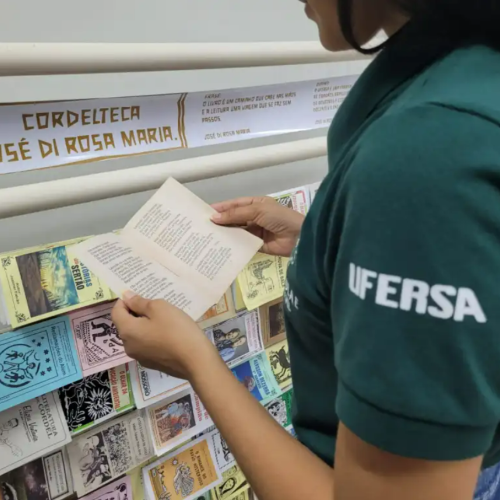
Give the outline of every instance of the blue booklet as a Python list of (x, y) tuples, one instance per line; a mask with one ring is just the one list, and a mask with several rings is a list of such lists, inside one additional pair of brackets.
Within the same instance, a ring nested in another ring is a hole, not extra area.
[(4, 410), (60, 388), (82, 378), (82, 373), (68, 317), (60, 317), (51, 320), (36, 324), (11, 332), (0, 335), (0, 412)]
[(279, 396), (281, 392), (273, 374), (271, 367), (267, 358), (265, 352), (261, 352), (246, 361), (231, 369), (232, 372), (236, 377), (256, 399), (264, 404), (268, 401)]

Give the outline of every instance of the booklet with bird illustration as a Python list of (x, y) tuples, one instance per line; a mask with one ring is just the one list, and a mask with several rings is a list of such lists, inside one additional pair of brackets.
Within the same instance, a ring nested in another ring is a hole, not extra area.
[(190, 191), (170, 177), (155, 194), (132, 218), (120, 233), (110, 233), (90, 238), (74, 247), (74, 251), (86, 265), (119, 296), (127, 289), (148, 299), (164, 299), (181, 309), (195, 320), (199, 320), (205, 312), (218, 303), (238, 274), (262, 246), (261, 240), (243, 229), (218, 226), (211, 221), (211, 217), (216, 211)]

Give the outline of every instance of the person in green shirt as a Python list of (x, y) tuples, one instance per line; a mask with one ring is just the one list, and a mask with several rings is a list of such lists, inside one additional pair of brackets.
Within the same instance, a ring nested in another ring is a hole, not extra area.
[[(293, 421), (298, 441), (282, 430), (235, 379), (192, 319), (168, 304), (127, 295), (114, 309), (113, 317), (128, 354), (145, 365), (188, 380), (202, 400), (260, 500), (500, 500), (500, 112), (500, 0), (306, 0), (306, 14), (317, 23), (323, 46), (334, 51), (353, 47), (362, 52), (380, 52), (356, 84), (334, 118), (328, 136), (328, 172), (306, 218), (266, 198), (245, 198), (216, 204), (215, 224), (244, 226), (264, 238), (263, 252), (290, 257), (284, 301), (295, 397)], [(389, 37), (382, 47), (366, 50), (365, 44), (382, 28)]]

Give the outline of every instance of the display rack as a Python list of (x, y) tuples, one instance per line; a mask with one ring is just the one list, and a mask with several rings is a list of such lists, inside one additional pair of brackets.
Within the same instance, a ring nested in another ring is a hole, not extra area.
[[(15, 487), (26, 488), (26, 474), (34, 474), (47, 490), (36, 499), (59, 500), (77, 496), (69, 490), (75, 487), (81, 498), (97, 499), (106, 494), (115, 499), (161, 500), (155, 490), (161, 482), (155, 462), (159, 458), (206, 444), (217, 457), (215, 467), (221, 479), (206, 490), (184, 498), (222, 500), (246, 500), (254, 498), (246, 481), (217, 430), (209, 427), (210, 419), (197, 397), (187, 385), (149, 404), (137, 397), (135, 411), (132, 396), (144, 377), (134, 364), (136, 376), (124, 366), (123, 356), (111, 367), (93, 373), (89, 366), (83, 367), (80, 355), (79, 377), (69, 370), (67, 376), (73, 376), (73, 387), (54, 386), (55, 390), (38, 397), (36, 403), (40, 411), (51, 409), (54, 417), (63, 413), (54, 410), (68, 404), (66, 399), (78, 398), (79, 378), (92, 372), (92, 387), (96, 394), (104, 387), (120, 387), (123, 395), (113, 414), (102, 423), (96, 411), (95, 423), (103, 426), (101, 432), (95, 434), (96, 427), (88, 428), (80, 422), (72, 423), (72, 432), (46, 447), (45, 451), (33, 453), (34, 460), (17, 469), (7, 465), (3, 467), (4, 476), (0, 479), (0, 492), (7, 498), (15, 497)], [(366, 59), (356, 52), (329, 53), (316, 42), (284, 42), (280, 43), (197, 44), (0, 44), (0, 76), (21, 76), (194, 70), (343, 62)], [(326, 155), (325, 138), (314, 138), (194, 158), (15, 187), (0, 189), (0, 219), (156, 189), (170, 176), (184, 183), (319, 157)], [(288, 412), (291, 398), (290, 382), (281, 378), (290, 369), (286, 365), (286, 340), (282, 331), (273, 338), (271, 322), (281, 302), (276, 296), (247, 312), (241, 288), (235, 284), (204, 318), (203, 327), (214, 343), (231, 325), (232, 331), (245, 328), (245, 340), (252, 347), (245, 356), (227, 362), (236, 377), (243, 364), (256, 357), (272, 379), (276, 390), (270, 400), (263, 401), (271, 415), (293, 434)], [(98, 439), (115, 444), (133, 428), (135, 438), (142, 436), (151, 443), (135, 456), (134, 466), (108, 477), (98, 452), (104, 446)], [(178, 404), (180, 396), (198, 409), (198, 421), (186, 432), (162, 445), (161, 426), (153, 428), (152, 421), (162, 418), (170, 403)], [(18, 394), (11, 404), (4, 401), (0, 415), (0, 446), (5, 444), (13, 455), (13, 464), (21, 455), (31, 453), (28, 444), (9, 440), (9, 433), (15, 433), (21, 419), (30, 419), (16, 405), (27, 402)], [(60, 336), (77, 336), (78, 315), (89, 311), (75, 308), (76, 312), (33, 323), (41, 343), (45, 340), (43, 331), (58, 331)], [(0, 299), (0, 324), (5, 332), (0, 340), (14, 338), (25, 319), (21, 314), (13, 324), (8, 304), (11, 292), (4, 276)], [(291, 187), (289, 191), (275, 195), (278, 201), (305, 214), (317, 186)], [(112, 302), (96, 300), (92, 307), (105, 319), (98, 334), (107, 335), (106, 326)], [(0, 261), (4, 269), (21, 255), (35, 255), (41, 247), (0, 255)], [(75, 478), (75, 467), (82, 471), (86, 466), (106, 484), (101, 489), (98, 483), (86, 483), (83, 475)], [(151, 487), (144, 492), (140, 484), (144, 470)], [(70, 244), (43, 247), (47, 254), (60, 248), (67, 249)], [(19, 349), (9, 357), (28, 356)], [(270, 262), (270, 269), (284, 263)], [(47, 354), (46, 365), (52, 364)], [(278, 376), (272, 369), (280, 368)], [(217, 317), (225, 319), (217, 324)]]

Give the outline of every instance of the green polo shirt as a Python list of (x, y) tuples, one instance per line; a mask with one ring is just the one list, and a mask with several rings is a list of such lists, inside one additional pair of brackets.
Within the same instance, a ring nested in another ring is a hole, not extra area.
[(290, 261), (285, 299), (286, 318), (295, 393), (294, 423), (299, 439), (330, 465), (333, 461), (339, 420), (364, 441), (400, 456), (437, 460), (457, 460), (484, 455), (483, 468), (500, 460), (500, 53), (478, 44), (451, 50), (438, 44), (417, 44), (402, 36), (383, 51), (363, 74), (340, 109), (329, 132), (329, 172), (304, 223), (300, 239)]

